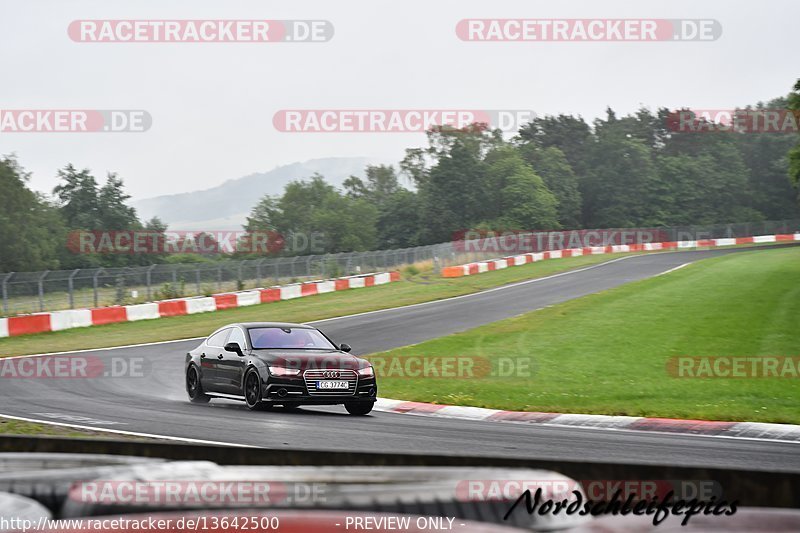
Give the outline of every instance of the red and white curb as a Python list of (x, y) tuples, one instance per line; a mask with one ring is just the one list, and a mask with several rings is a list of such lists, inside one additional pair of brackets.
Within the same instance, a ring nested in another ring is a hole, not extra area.
[(206, 297), (192, 297), (173, 299), (132, 305), (58, 311), (16, 316), (7, 318), (0, 318), (0, 338), (122, 322), (128, 322), (217, 311), (227, 309), (293, 299), (313, 295), (391, 283), (400, 280), (399, 272), (386, 272), (346, 277), (327, 280), (322, 280), (236, 292), (217, 294)]
[(544, 260), (591, 255), (668, 250), (733, 246), (734, 245), (800, 241), (800, 233), (790, 234), (767, 235), (737, 238), (712, 239), (693, 241), (665, 242), (566, 249), (533, 253), (527, 253), (493, 260), (471, 263), (444, 268), (442, 272), (443, 277), (459, 277), (473, 275)]
[(529, 424), (560, 427), (575, 427), (593, 429), (638, 431), (760, 440), (800, 443), (800, 425), (748, 422), (709, 421), (640, 417), (532, 412), (510, 411), (473, 407), (444, 405), (380, 398), (374, 406), (377, 411), (435, 417), (490, 422)]

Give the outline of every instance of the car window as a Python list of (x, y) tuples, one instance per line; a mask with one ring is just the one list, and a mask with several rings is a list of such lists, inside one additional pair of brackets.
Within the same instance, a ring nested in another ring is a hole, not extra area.
[(231, 331), (231, 328), (227, 328), (214, 334), (208, 338), (207, 343), (208, 346), (219, 347), (223, 347), (227, 338)]
[(335, 349), (335, 347), (322, 333), (315, 329), (301, 328), (289, 328), (266, 327), (262, 328), (253, 328), (248, 330), (253, 349)]
[(246, 347), (246, 343), (244, 334), (240, 328), (237, 327), (232, 330), (231, 334), (225, 344), (234, 342), (238, 344), (240, 348), (245, 349)]

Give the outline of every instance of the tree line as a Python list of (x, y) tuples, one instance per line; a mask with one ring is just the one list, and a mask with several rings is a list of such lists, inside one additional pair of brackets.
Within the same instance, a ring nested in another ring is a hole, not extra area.
[[(429, 132), (426, 147), (408, 149), (399, 166), (367, 166), (365, 179), (350, 177), (339, 191), (319, 176), (287, 185), (282, 197), (265, 196), (252, 211), (245, 229), (325, 234), (325, 252), (352, 251), (416, 246), (449, 241), (465, 230), (524, 231), (591, 228), (663, 227), (800, 218), (798, 187), (800, 180), (800, 151), (796, 135), (781, 133), (738, 133), (678, 131), (669, 125), (675, 115), (663, 107), (655, 113), (643, 108), (631, 115), (619, 116), (609, 108), (605, 117), (588, 124), (582, 117), (570, 115), (547, 116), (533, 120), (509, 140), (481, 125), (457, 130), (441, 127)], [(791, 108), (800, 114), (800, 81), (791, 95), (754, 106), (756, 110)]]
[[(535, 118), (509, 139), (479, 123), (464, 129), (440, 127), (427, 132), (427, 146), (410, 148), (398, 166), (367, 166), (364, 178), (349, 177), (339, 190), (319, 175), (289, 183), (280, 196), (264, 196), (251, 211), (244, 230), (324, 236), (317, 248), (296, 253), (329, 253), (407, 247), (448, 241), (465, 229), (483, 229), (503, 231), (627, 227), (655, 227), (800, 218), (800, 147), (796, 135), (773, 133), (709, 133), (677, 131), (670, 127), (670, 111), (664, 108), (654, 112), (644, 108), (622, 117), (609, 108), (605, 116), (588, 124), (582, 117), (565, 114)], [(68, 234), (75, 230), (146, 230), (162, 234), (168, 228), (157, 218), (142, 222), (129, 204), (122, 179), (110, 172), (102, 183), (89, 172), (69, 165), (58, 171), (59, 183), (48, 196), (29, 189), (29, 176), (13, 156), (0, 159), (0, 272), (26, 271), (209, 260), (217, 258), (182, 254), (74, 254), (67, 249)], [(800, 79), (789, 96), (758, 104), (753, 109), (791, 109), (800, 113)]]

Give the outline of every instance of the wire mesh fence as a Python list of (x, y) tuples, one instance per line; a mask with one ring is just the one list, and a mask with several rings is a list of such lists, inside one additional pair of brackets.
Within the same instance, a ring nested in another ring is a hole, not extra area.
[[(269, 257), (247, 260), (175, 264), (156, 264), (148, 266), (0, 273), (0, 287), (2, 298), (2, 315), (7, 316), (25, 313), (128, 304), (187, 296), (195, 296), (261, 287), (314, 279), (321, 279), (401, 268), (406, 265), (429, 263), (436, 272), (442, 267), (498, 257), (497, 248), (474, 245), (481, 240), (463, 240), (439, 244), (392, 250), (284, 257)], [(670, 241), (754, 236), (800, 232), (800, 220), (790, 220), (661, 228), (656, 229), (662, 238)], [(524, 233), (525, 235), (549, 237), (553, 232)], [(599, 230), (605, 233), (624, 230)]]

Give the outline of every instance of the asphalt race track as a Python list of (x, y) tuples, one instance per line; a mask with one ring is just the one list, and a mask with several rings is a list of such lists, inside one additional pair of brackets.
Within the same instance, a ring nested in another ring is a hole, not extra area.
[[(349, 416), (342, 407), (305, 407), (296, 412), (284, 412), (280, 407), (270, 412), (249, 412), (241, 402), (214, 399), (209, 405), (191, 405), (185, 397), (183, 369), (185, 352), (198, 344), (197, 339), (91, 352), (101, 356), (146, 357), (148, 378), (70, 380), (66, 379), (4, 379), (0, 391), (0, 413), (17, 417), (150, 434), (274, 448), (416, 453), (434, 452), (466, 455), (662, 464), (800, 472), (800, 445), (787, 443), (700, 436), (660, 434), (629, 431), (554, 427), (470, 421), (378, 412), (366, 417)], [(470, 328), (666, 272), (685, 263), (729, 253), (752, 252), (752, 248), (662, 253), (623, 257), (596, 266), (438, 302), (321, 321), (316, 324), (338, 342), (348, 342), (361, 354), (407, 345)], [(281, 320), (266, 309), (264, 320)]]

